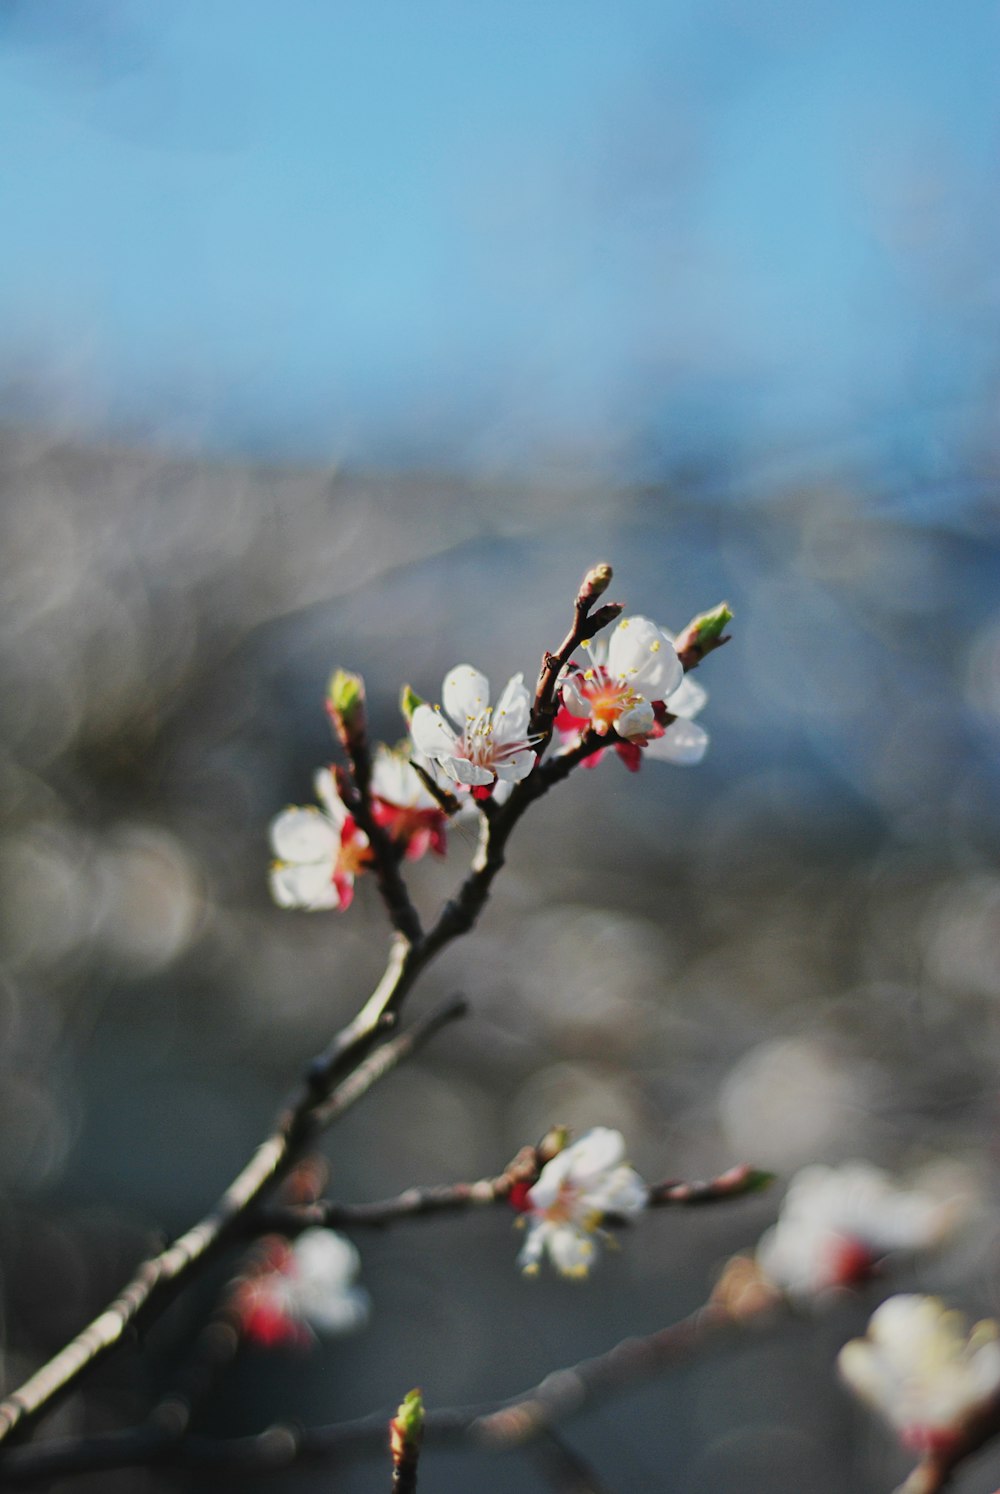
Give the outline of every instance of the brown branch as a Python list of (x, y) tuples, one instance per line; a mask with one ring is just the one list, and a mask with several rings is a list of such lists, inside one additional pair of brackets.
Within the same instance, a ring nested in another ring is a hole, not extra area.
[(200, 1222), (139, 1267), (132, 1279), (104, 1311), (22, 1385), (0, 1403), (0, 1444), (23, 1433), (91, 1368), (121, 1343), (127, 1331), (139, 1329), (163, 1311), (183, 1285), (241, 1233), (242, 1220), (255, 1203), (276, 1186), (320, 1132), (365, 1095), (369, 1089), (446, 1024), (465, 1011), (465, 1000), (454, 999), (417, 1022), (413, 1027), (370, 1054), (328, 1094), (311, 1082), (211, 1210)]
[(692, 1206), (727, 1201), (761, 1191), (774, 1182), (774, 1174), (755, 1169), (744, 1163), (728, 1170), (713, 1180), (701, 1182), (670, 1181), (657, 1184), (650, 1188), (648, 1206), (652, 1208), (674, 1205)]
[[(371, 765), (363, 714), (363, 686), (358, 680), (360, 714), (338, 713), (338, 728), (352, 764), (351, 807), (373, 846), (380, 889), (397, 934), (384, 975), (364, 1006), (311, 1065), (301, 1094), (205, 1218), (157, 1255), (143, 1263), (117, 1298), (82, 1332), (0, 1404), (0, 1447), (22, 1434), (93, 1365), (122, 1343), (125, 1334), (157, 1316), (189, 1278), (240, 1233), (246, 1214), (275, 1188), (319, 1133), (444, 1022), (464, 1011), (464, 1003), (452, 1003), (374, 1052), (370, 1051), (397, 1019), (400, 1006), (422, 970), (440, 950), (474, 925), (503, 863), (507, 840), (527, 808), (609, 740), (587, 730), (577, 747), (543, 762), (516, 786), (507, 803), (482, 816), (480, 842), (471, 870), (454, 898), (446, 903), (432, 929), (424, 934), (399, 871), (397, 848), (371, 815), (369, 797)], [(540, 731), (539, 755), (551, 737), (555, 691), (561, 670), (586, 633), (607, 625), (621, 612), (620, 604), (608, 604), (593, 613), (593, 605), (611, 580), (610, 566), (597, 566), (584, 579), (574, 604), (574, 624), (556, 653), (544, 656), (531, 720)]]
[[(551, 1373), (537, 1385), (502, 1403), (428, 1411), (424, 1425), (424, 1437), (439, 1441), (465, 1440), (490, 1451), (503, 1452), (530, 1444), (598, 1397), (610, 1395), (681, 1365), (709, 1347), (763, 1319), (776, 1316), (780, 1304), (771, 1299), (736, 1315), (714, 1301), (648, 1337), (625, 1339), (605, 1353)], [(310, 1428), (279, 1424), (252, 1436), (230, 1438), (192, 1437), (172, 1438), (164, 1429), (148, 1424), (123, 1431), (62, 1439), (7, 1451), (0, 1462), (0, 1488), (25, 1488), (70, 1474), (137, 1466), (211, 1469), (217, 1473), (260, 1474), (303, 1463), (327, 1464), (339, 1456), (385, 1448), (386, 1411), (352, 1421)]]
[(546, 652), (543, 656), (529, 726), (530, 732), (538, 737), (535, 749), (540, 757), (551, 737), (555, 715), (555, 694), (560, 675), (576, 649), (620, 615), (624, 604), (610, 603), (593, 612), (594, 604), (607, 588), (613, 575), (610, 565), (604, 563), (591, 568), (583, 579), (574, 602), (574, 616), (572, 626), (555, 652)]
[[(356, 1204), (345, 1204), (322, 1199), (310, 1204), (276, 1207), (258, 1212), (247, 1222), (255, 1235), (264, 1232), (294, 1236), (311, 1227), (344, 1228), (383, 1228), (408, 1219), (460, 1212), (506, 1203), (515, 1181), (535, 1182), (539, 1169), (536, 1163), (527, 1166), (521, 1153), (502, 1174), (477, 1181), (409, 1188), (397, 1195), (380, 1201)], [(772, 1181), (774, 1176), (742, 1164), (707, 1182), (668, 1181), (654, 1185), (649, 1190), (648, 1207), (691, 1206), (734, 1200), (760, 1190)], [(614, 1215), (605, 1216), (611, 1222), (616, 1222)]]

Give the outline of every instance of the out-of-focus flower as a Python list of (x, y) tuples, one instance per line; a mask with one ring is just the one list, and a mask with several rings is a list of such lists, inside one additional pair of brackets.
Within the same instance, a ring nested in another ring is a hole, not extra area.
[(491, 708), (489, 683), (485, 676), (469, 665), (459, 665), (444, 680), (442, 696), (445, 714), (422, 703), (414, 709), (410, 725), (412, 739), (418, 751), (438, 764), (454, 782), (474, 789), (487, 787), (498, 780), (515, 783), (528, 775), (536, 763), (532, 737), (527, 732), (531, 700), (520, 673), (508, 682), (495, 706)]
[(375, 818), (398, 844), (403, 846), (408, 859), (418, 859), (431, 850), (442, 856), (446, 850), (445, 832), (447, 816), (427, 789), (405, 754), (390, 749), (380, 744), (375, 751), (371, 783), (372, 809)]
[(581, 1278), (587, 1275), (596, 1255), (595, 1238), (606, 1215), (630, 1218), (642, 1211), (648, 1200), (648, 1187), (637, 1173), (624, 1162), (625, 1146), (621, 1132), (599, 1126), (556, 1154), (543, 1168), (536, 1183), (516, 1199), (516, 1205), (524, 1210), (528, 1234), (518, 1260), (524, 1272), (535, 1273), (546, 1250), (554, 1266), (564, 1275)]
[[(708, 735), (693, 720), (707, 701), (707, 691), (685, 675), (670, 634), (642, 616), (622, 618), (607, 641), (600, 639), (586, 645), (591, 662), (587, 668), (571, 668), (562, 684), (562, 707), (554, 722), (565, 746), (575, 745), (587, 727), (604, 736), (613, 729), (619, 739), (615, 749), (630, 770), (637, 771), (643, 754), (684, 766), (700, 761), (707, 747)], [(595, 766), (601, 754), (595, 752), (587, 763)]]
[(290, 1246), (282, 1241), (270, 1244), (263, 1271), (240, 1282), (233, 1301), (245, 1336), (261, 1344), (309, 1344), (315, 1334), (335, 1336), (351, 1333), (366, 1325), (370, 1314), (370, 1300), (366, 1291), (356, 1283), (361, 1261), (355, 1246), (342, 1235), (322, 1227), (307, 1230)]
[(329, 769), (321, 769), (315, 776), (316, 791), (322, 807), (288, 807), (272, 822), (270, 836), (275, 858), (270, 870), (270, 891), (278, 906), (314, 911), (339, 908), (345, 911), (352, 901), (354, 878), (366, 868), (371, 856), (367, 837), (358, 827), (337, 793), (333, 775)]
[(881, 1259), (892, 1251), (928, 1249), (941, 1241), (955, 1222), (955, 1206), (921, 1192), (901, 1189), (882, 1171), (864, 1162), (831, 1167), (816, 1165), (803, 1168), (791, 1181), (776, 1225), (762, 1236), (755, 1257), (766, 1278), (791, 1296), (810, 1297), (828, 1289), (856, 1284), (870, 1276)]
[(887, 1418), (905, 1445), (923, 1455), (947, 1454), (963, 1446), (971, 1424), (1000, 1393), (1000, 1331), (995, 1320), (980, 1321), (969, 1332), (965, 1315), (947, 1308), (938, 1298), (920, 1295), (899, 1295), (889, 1298), (872, 1315), (865, 1338), (847, 1343), (839, 1355), (839, 1370), (851, 1389)]

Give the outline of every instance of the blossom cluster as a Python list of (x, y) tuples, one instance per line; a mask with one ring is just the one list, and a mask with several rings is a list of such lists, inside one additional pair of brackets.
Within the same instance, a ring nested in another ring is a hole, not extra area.
[[(630, 770), (637, 771), (643, 756), (682, 765), (698, 763), (707, 748), (707, 733), (694, 719), (708, 699), (706, 691), (686, 675), (671, 634), (642, 616), (620, 618), (608, 639), (584, 643), (585, 663), (571, 659), (561, 674), (551, 743), (531, 726), (532, 700), (521, 673), (511, 677), (493, 703), (489, 679), (471, 664), (459, 664), (443, 679), (441, 707), (413, 699), (408, 713), (409, 738), (398, 750), (376, 747), (369, 789), (372, 815), (400, 854), (415, 860), (430, 851), (444, 855), (448, 815), (489, 798), (500, 802), (535, 769), (544, 752), (565, 753), (577, 748), (587, 732), (613, 746)], [(288, 807), (273, 820), (270, 835), (274, 858), (270, 874), (271, 894), (279, 906), (314, 911), (349, 908), (356, 878), (370, 868), (375, 853), (330, 768), (322, 768), (315, 776), (316, 805)], [(595, 766), (604, 752), (599, 745), (587, 756), (588, 766)]]

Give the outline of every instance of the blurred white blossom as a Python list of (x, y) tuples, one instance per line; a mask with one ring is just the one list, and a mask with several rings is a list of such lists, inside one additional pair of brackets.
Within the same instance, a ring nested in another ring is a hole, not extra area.
[(348, 1239), (332, 1230), (317, 1227), (305, 1231), (290, 1247), (282, 1242), (272, 1246), (266, 1271), (246, 1279), (237, 1290), (236, 1303), (245, 1335), (261, 1344), (308, 1343), (314, 1333), (333, 1336), (355, 1332), (367, 1323), (370, 1313), (370, 1300), (366, 1291), (355, 1283), (361, 1266), (358, 1251)]
[(943, 1454), (961, 1446), (970, 1424), (1000, 1392), (1000, 1331), (995, 1320), (980, 1321), (969, 1332), (966, 1318), (933, 1296), (899, 1295), (890, 1298), (873, 1313), (865, 1338), (847, 1343), (839, 1355), (838, 1366), (849, 1387), (887, 1418), (907, 1446), (922, 1454)]
[(853, 1284), (868, 1277), (880, 1259), (894, 1250), (922, 1250), (937, 1244), (955, 1223), (956, 1206), (925, 1193), (900, 1189), (886, 1173), (866, 1163), (859, 1162), (833, 1167), (816, 1165), (803, 1168), (790, 1182), (776, 1225), (764, 1234), (756, 1251), (757, 1264), (774, 1285), (794, 1296), (809, 1297), (828, 1289)]

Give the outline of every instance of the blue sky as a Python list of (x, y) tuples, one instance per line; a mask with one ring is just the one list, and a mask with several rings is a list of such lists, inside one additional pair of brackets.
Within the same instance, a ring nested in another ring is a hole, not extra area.
[(992, 404), (997, 323), (1000, 10), (994, 3), (645, 0), (620, 3), (505, 0), (505, 4), (230, 0), (7, 0), (0, 8), (0, 84), (6, 148), (0, 159), (0, 313), (7, 331), (0, 376), (7, 413), (74, 404), (94, 426), (262, 455), (517, 467), (567, 452), (615, 471), (725, 455), (754, 460), (885, 443), (930, 461), (934, 448), (978, 440)]

